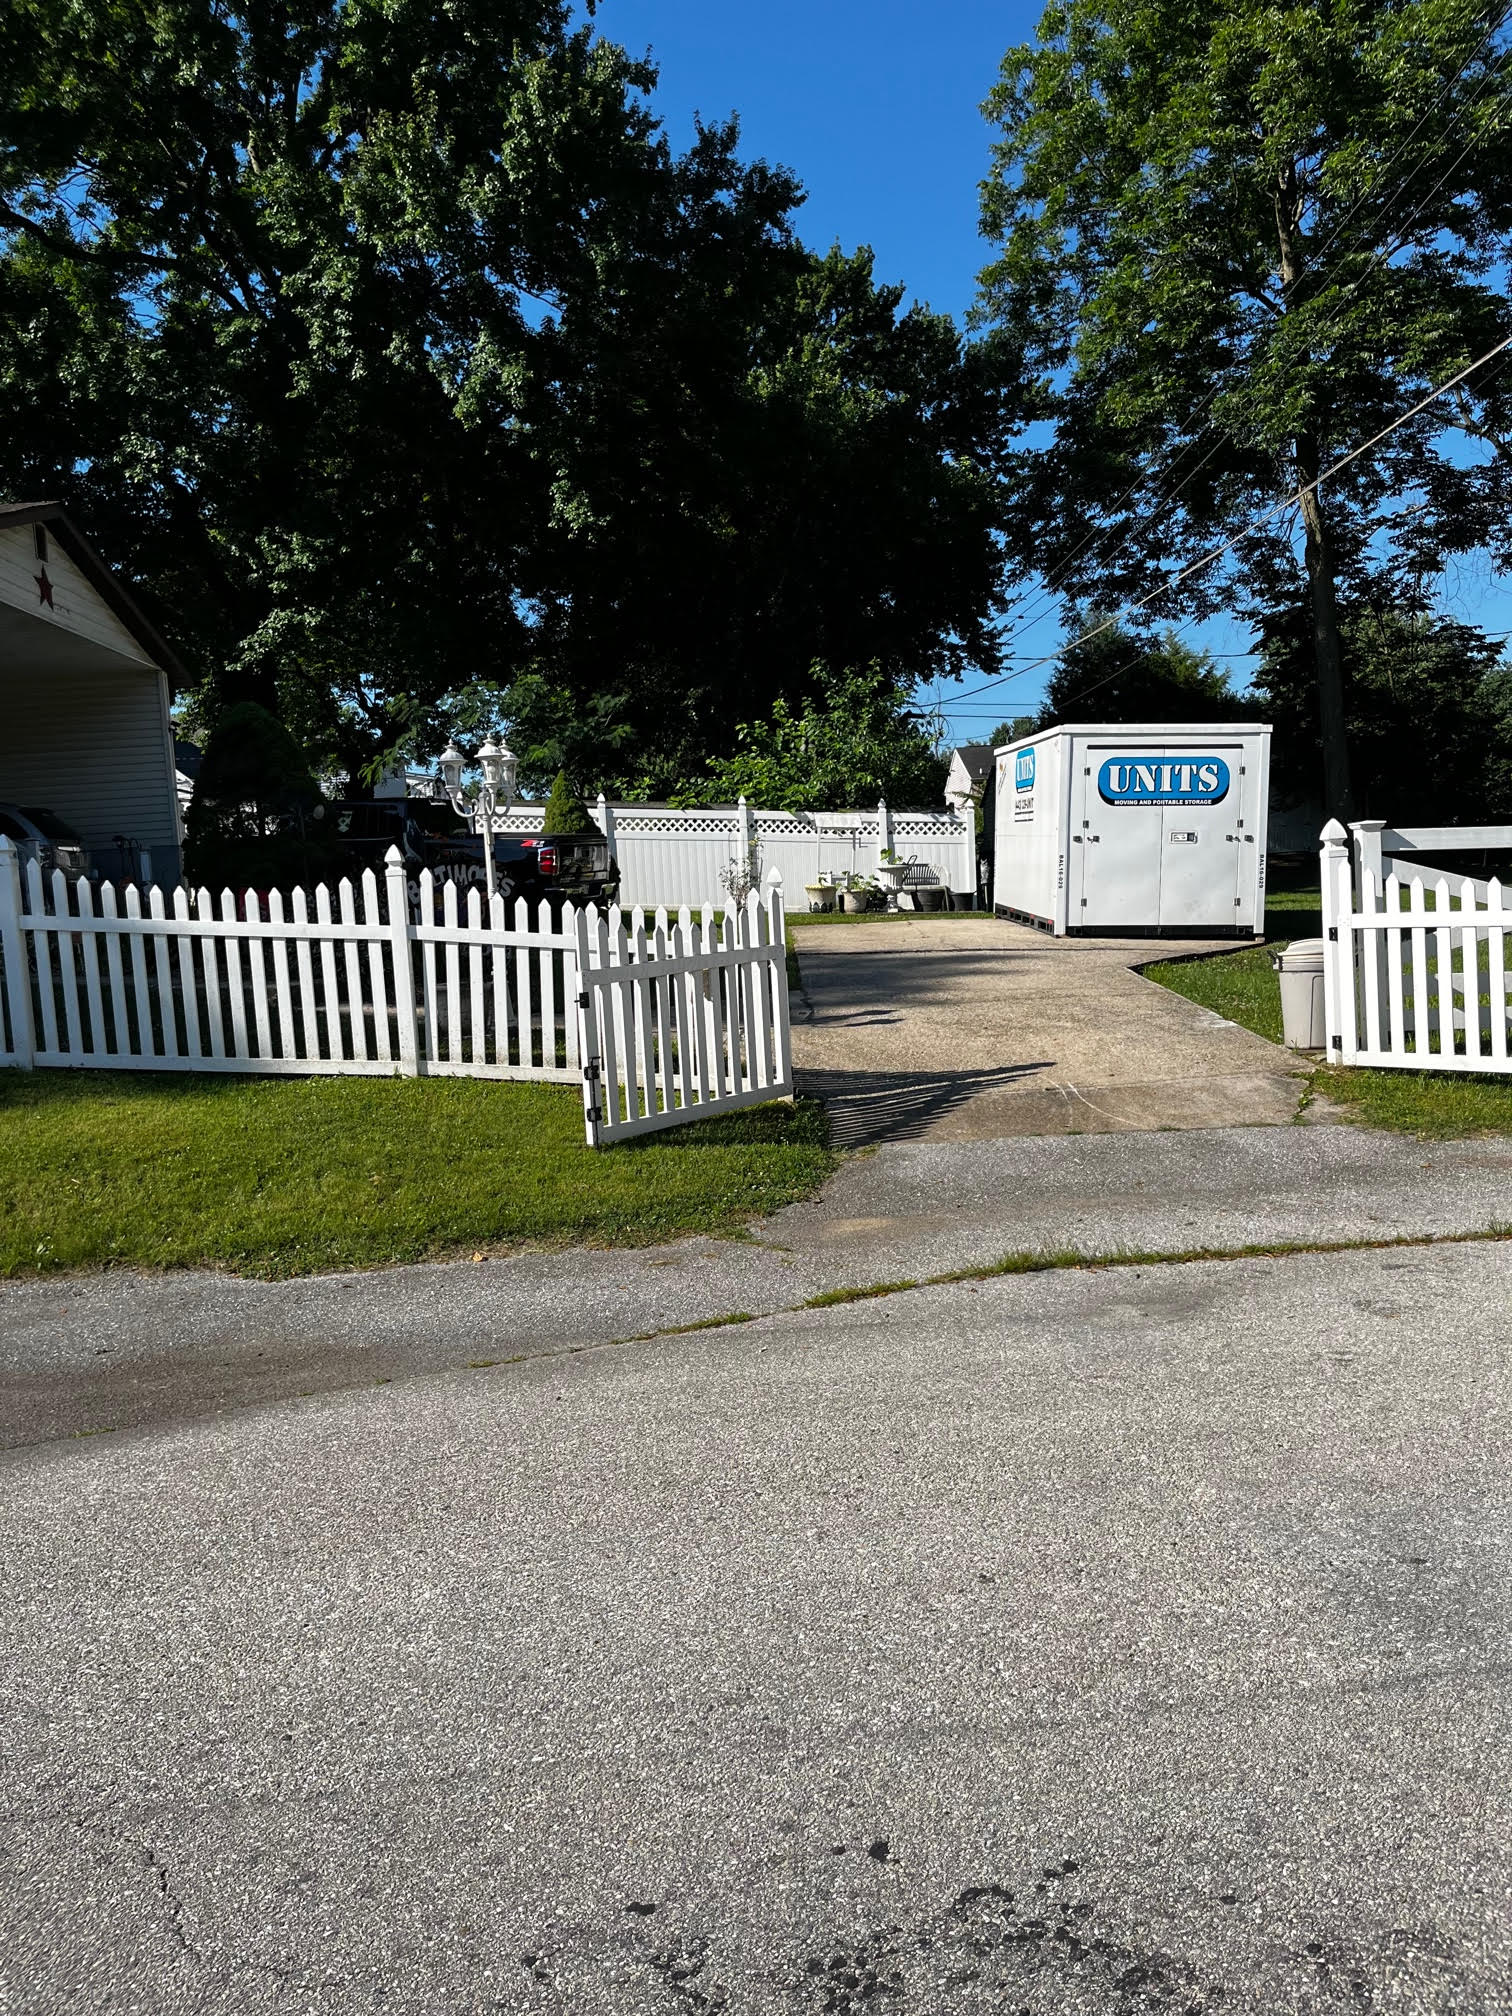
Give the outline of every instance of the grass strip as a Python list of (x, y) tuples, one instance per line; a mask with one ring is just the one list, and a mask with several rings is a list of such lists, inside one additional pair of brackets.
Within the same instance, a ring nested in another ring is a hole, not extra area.
[[(1320, 1095), (1342, 1107), (1361, 1124), (1422, 1139), (1460, 1139), (1512, 1133), (1512, 1078), (1464, 1072), (1348, 1067), (1319, 1063), (1313, 1067), (1298, 1115)], [(1267, 905), (1267, 933), (1273, 942), (1223, 955), (1165, 961), (1143, 967), (1144, 976), (1279, 1046), (1283, 1036), (1279, 978), (1271, 963), (1273, 952), (1294, 938), (1320, 935), (1317, 892), (1302, 890), (1271, 897)]]
[(596, 1152), (584, 1144), (580, 1095), (570, 1086), (439, 1078), (272, 1078), (50, 1070), (0, 1070), (0, 1278), (121, 1265), (150, 1269), (209, 1267), (257, 1278), (281, 1278), (531, 1247), (648, 1245), (697, 1232), (735, 1237), (748, 1221), (815, 1194), (836, 1165), (822, 1109), (805, 1100), (754, 1107)]
[(857, 1287), (844, 1287), (822, 1292), (806, 1300), (800, 1307), (814, 1309), (830, 1307), (904, 1292), (930, 1283), (910, 1278)]

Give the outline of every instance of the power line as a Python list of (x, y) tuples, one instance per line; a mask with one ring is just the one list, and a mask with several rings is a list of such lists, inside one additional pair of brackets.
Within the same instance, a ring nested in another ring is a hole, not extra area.
[(1114, 627), (1219, 558), (1281, 512), (1296, 506), (1307, 496), (1396, 431), (1486, 363), (1512, 347), (1511, 334), (1434, 389), (1418, 403), (1364, 443), (1344, 455), (1308, 483), (1260, 513), (1236, 533), (1198, 557), (1120, 613), (1110, 617), (1067, 644), (1013, 673), (1003, 675), (961, 697), (974, 698), (1062, 658), (1066, 653)]
[[(1510, 6), (1503, 11), (1448, 80), (1435, 103), (1420, 119), (1313, 255), (1314, 273), (1352, 216), (1369, 197), (1394, 164), (1512, 14)], [(1374, 258), (1331, 311), (1330, 322), (1319, 334), (1325, 339), (1338, 330), (1340, 314), (1383, 260), (1403, 248), (1409, 228), (1458, 166), (1487, 136), (1475, 135), (1412, 210), (1390, 245), (1378, 248)], [(1007, 638), (1010, 643), (1043, 617), (1077, 559), (1094, 540), (1108, 541), (1129, 532), (1114, 525), (1103, 532), (1088, 531), (1049, 577)], [(1173, 487), (1167, 486), (1136, 522), (1144, 524), (1170, 507), (1219, 450), (1222, 442), (1216, 442), (1206, 455)], [(1212, 426), (1211, 415), (1225, 389), (1220, 382), (1194, 418), (1205, 419), (1204, 426), (1177, 450), (1177, 459), (1199, 445)], [(1396, 202), (1430, 158), (1417, 161), (1392, 189), (1377, 214), (1374, 229), (1378, 231)], [(1466, 103), (1451, 113), (1451, 124), (1474, 106), (1499, 73), (1487, 73)], [(1313, 299), (1325, 292), (1339, 266), (1364, 248), (1347, 249), (1315, 286)], [(1111, 507), (1117, 512), (1141, 483), (1138, 475)], [(1505, 74), (1512, 52), (1506, 52), (1500, 74)]]

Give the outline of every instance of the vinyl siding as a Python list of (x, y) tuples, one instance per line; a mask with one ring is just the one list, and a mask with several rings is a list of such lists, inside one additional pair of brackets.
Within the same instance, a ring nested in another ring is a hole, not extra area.
[(89, 639), (144, 667), (152, 662), (123, 623), (99, 596), (55, 538), (50, 538), (46, 572), (54, 594), (52, 610), (41, 600), (37, 578), (43, 566), (36, 557), (32, 524), (0, 530), (0, 600), (23, 610), (51, 626)]
[(114, 834), (123, 834), (154, 851), (154, 869), (161, 875), (169, 865), (164, 849), (176, 856), (179, 838), (175, 773), (167, 727), (165, 676), (153, 666), (122, 666), (120, 670), (53, 670), (44, 675), (22, 669), (0, 672), (0, 800), (48, 807), (76, 827), (89, 847), (109, 851)]

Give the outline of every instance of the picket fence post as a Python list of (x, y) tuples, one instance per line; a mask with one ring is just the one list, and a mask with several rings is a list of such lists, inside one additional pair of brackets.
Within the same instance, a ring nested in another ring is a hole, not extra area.
[(878, 858), (878, 867), (882, 865), (883, 856), (893, 851), (893, 845), (890, 810), (885, 799), (879, 799), (877, 808), (878, 824), (878, 838), (877, 842)]
[(589, 918), (599, 919), (596, 906), (589, 904), (577, 910), (574, 921), (577, 947), (577, 984), (576, 1007), (579, 1037), (578, 1046), (581, 1075), (586, 1144), (593, 1149), (600, 1147), (601, 1109), (601, 1058), (598, 1034), (598, 1006), (590, 983), (589, 936)]
[(1358, 1053), (1354, 945), (1354, 933), (1350, 925), (1354, 896), (1349, 840), (1344, 826), (1332, 819), (1323, 827), (1320, 857), (1324, 946), (1325, 1020), (1330, 1062), (1355, 1063)]
[[(768, 943), (778, 952), (771, 965), (772, 999), (776, 1013), (772, 1036), (774, 1076), (775, 1084), (791, 1086), (792, 1075), (789, 990), (786, 953), (786, 930), (782, 875), (774, 865), (767, 878)], [(781, 1096), (792, 1098), (791, 1090)]]
[(398, 1025), (399, 1074), (415, 1078), (419, 1072), (419, 1040), (413, 965), (410, 949), (411, 940), (407, 880), (402, 858), (397, 846), (391, 845), (385, 855), (389, 931), (391, 940)]
[(21, 927), (22, 899), (19, 853), (13, 840), (0, 834), (0, 954), (4, 961), (14, 1064), (21, 1069), (34, 1069), (35, 1031), (25, 933)]

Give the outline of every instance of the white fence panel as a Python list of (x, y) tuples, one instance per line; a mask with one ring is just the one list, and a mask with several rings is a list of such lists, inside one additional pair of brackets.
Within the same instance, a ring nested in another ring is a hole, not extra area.
[(468, 891), (466, 917), (459, 919), (457, 886), (445, 884), (439, 914), (430, 874), (421, 877), (417, 917), (396, 851), (381, 885), (373, 872), (329, 888), (291, 894), (174, 891), (170, 907), (154, 887), (145, 916), (137, 887), (93, 889), (54, 873), (49, 887), (33, 862), (23, 883), (14, 844), (0, 836), (0, 1062), (28, 1066), (288, 1074), (455, 1075), (576, 1082), (578, 1074), (576, 1009), (577, 933), (570, 905), (555, 917), (544, 902), (533, 919), (521, 902), (510, 925), (499, 897), (485, 920), (478, 891)]
[(597, 913), (506, 905), (422, 873), (413, 909), (403, 867), (392, 849), (386, 875), (283, 896), (176, 891), (169, 907), (155, 888), (144, 916), (139, 891), (44, 879), (33, 864), (23, 885), (14, 844), (0, 837), (0, 1063), (21, 1066), (288, 1074), (444, 1075), (581, 1083), (589, 1143), (595, 1146), (793, 1093), (783, 904), (777, 879), (738, 909)]
[[(824, 876), (874, 876), (884, 849), (933, 871), (940, 885), (976, 899), (975, 817), (945, 806), (938, 810), (892, 812), (884, 804), (862, 811), (823, 813), (767, 811), (746, 805), (681, 810), (661, 806), (610, 804), (601, 798), (591, 810), (598, 826), (611, 840), (620, 871), (621, 905), (673, 911), (726, 901), (724, 877), (733, 863), (748, 861), (754, 848), (761, 878), (776, 869), (788, 890), (800, 890)], [(504, 830), (521, 834), (537, 832), (542, 807), (516, 803), (503, 821)]]
[(649, 938), (641, 912), (628, 927), (617, 907), (604, 917), (591, 908), (578, 919), (581, 1034), (585, 1128), (589, 1144), (596, 1146), (793, 1094), (783, 903), (778, 882), (771, 881), (765, 900), (753, 891), (739, 908), (657, 911)]
[[(1322, 835), (1322, 898), (1325, 935), (1325, 996), (1330, 1056), (1342, 1064), (1512, 1075), (1512, 964), (1506, 952), (1512, 905), (1501, 883), (1443, 871), (1414, 872), (1410, 857), (1381, 851), (1381, 821), (1355, 828), (1354, 860), (1344, 828), (1332, 821)], [(1457, 846), (1512, 848), (1512, 828), (1388, 830), (1390, 844), (1447, 851)]]

